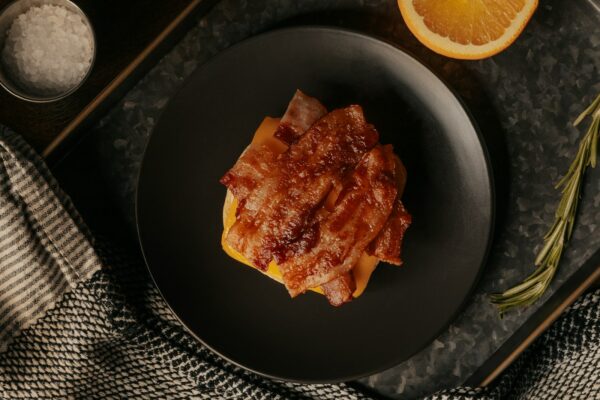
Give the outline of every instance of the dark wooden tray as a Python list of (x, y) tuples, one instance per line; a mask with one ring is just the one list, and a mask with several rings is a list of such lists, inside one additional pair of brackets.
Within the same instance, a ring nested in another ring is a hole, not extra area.
[[(74, 132), (87, 125), (111, 105), (125, 89), (146, 71), (164, 50), (180, 36), (196, 14), (208, 11), (217, 0), (180, 0), (158, 1), (130, 0), (126, 1), (112, 0), (95, 1), (91, 0), (73, 0), (88, 15), (96, 35), (97, 55), (91, 74), (84, 84), (73, 94), (61, 100), (50, 103), (40, 104), (32, 103), (16, 98), (0, 87), (0, 122), (22, 134), (34, 148), (46, 157), (57, 158), (66, 147), (65, 142), (75, 140)], [(7, 6), (13, 0), (0, 0), (0, 8)]]

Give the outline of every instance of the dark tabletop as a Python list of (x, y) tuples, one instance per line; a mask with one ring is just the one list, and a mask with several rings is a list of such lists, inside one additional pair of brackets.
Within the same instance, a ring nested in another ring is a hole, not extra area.
[(531, 314), (600, 247), (600, 168), (591, 171), (586, 178), (577, 226), (558, 273), (548, 293), (533, 307), (513, 312), (501, 319), (486, 297), (488, 293), (501, 290), (520, 280), (532, 270), (532, 263), (543, 236), (551, 223), (559, 194), (552, 187), (567, 167), (575, 152), (580, 132), (570, 124), (600, 90), (600, 11), (595, 0), (544, 1), (518, 41), (503, 53), (483, 61), (453, 61), (432, 53), (417, 42), (404, 26), (395, 1), (335, 1), (311, 0), (299, 2), (281, 0), (225, 1), (220, 3), (190, 31), (180, 43), (97, 125), (86, 139), (90, 150), (88, 161), (100, 169), (108, 195), (119, 208), (133, 233), (133, 203), (136, 178), (145, 145), (161, 111), (169, 99), (196, 67), (221, 50), (253, 34), (277, 27), (301, 24), (326, 24), (361, 30), (387, 39), (408, 50), (447, 81), (466, 103), (490, 145), (497, 182), (499, 206), (495, 241), (481, 281), (464, 311), (445, 332), (428, 347), (409, 360), (385, 372), (363, 379), (363, 383), (386, 395), (399, 398), (412, 398), (463, 382), (526, 321)]

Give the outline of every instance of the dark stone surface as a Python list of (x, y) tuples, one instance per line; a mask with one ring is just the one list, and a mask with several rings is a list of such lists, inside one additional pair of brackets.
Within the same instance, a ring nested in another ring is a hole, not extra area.
[(504, 52), (490, 59), (467, 62), (450, 60), (433, 53), (419, 44), (403, 24), (395, 1), (311, 1), (271, 0), (236, 1), (226, 0), (218, 5), (189, 32), (186, 36), (98, 125), (86, 140), (92, 141), (111, 195), (134, 231), (133, 199), (137, 174), (145, 145), (161, 110), (196, 67), (221, 50), (253, 34), (277, 27), (298, 24), (328, 24), (365, 31), (387, 39), (408, 50), (446, 80), (466, 103), (491, 145), (498, 187), (499, 204), (496, 239), (481, 282), (463, 312), (444, 333), (428, 347), (409, 360), (385, 372), (363, 379), (363, 383), (386, 395), (399, 398), (415, 398), (442, 388), (460, 384), (496, 350), (600, 245), (600, 169), (591, 170), (586, 179), (578, 222), (571, 243), (564, 256), (559, 272), (548, 293), (535, 306), (514, 312), (501, 319), (486, 297), (488, 293), (501, 290), (518, 281), (531, 271), (535, 253), (552, 221), (559, 194), (553, 187), (574, 156), (580, 132), (570, 124), (600, 90), (600, 9), (596, 0), (544, 1), (518, 41)]

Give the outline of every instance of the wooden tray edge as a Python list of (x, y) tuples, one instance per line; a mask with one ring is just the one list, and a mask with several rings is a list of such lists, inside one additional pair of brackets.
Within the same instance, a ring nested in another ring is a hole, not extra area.
[(42, 157), (46, 159), (50, 157), (55, 157), (58, 148), (102, 105), (125, 83), (150, 56), (154, 54), (157, 50), (174, 32), (180, 25), (194, 14), (202, 10), (207, 12), (219, 0), (192, 0), (190, 4), (168, 24), (166, 28), (157, 36), (150, 43), (147, 47), (142, 50), (130, 64), (126, 67), (108, 84), (101, 90), (99, 94), (76, 115), (68, 124), (42, 151)]
[(578, 298), (587, 290), (600, 280), (600, 250), (598, 250), (570, 277), (557, 290), (534, 314), (530, 316), (522, 326), (507, 339), (505, 343), (476, 370), (465, 382), (465, 386), (478, 387), (484, 387), (489, 385), (530, 345)]

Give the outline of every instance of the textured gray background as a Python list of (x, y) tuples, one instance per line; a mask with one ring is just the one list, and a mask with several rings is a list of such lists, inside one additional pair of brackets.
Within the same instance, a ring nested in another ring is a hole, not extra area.
[[(388, 39), (408, 50), (433, 69), (452, 86), (466, 103), (490, 142), (499, 185), (498, 229), (489, 260), (479, 285), (464, 311), (445, 332), (428, 347), (409, 360), (385, 372), (366, 378), (362, 382), (389, 396), (408, 399), (461, 383), (495, 351), (526, 319), (540, 305), (511, 313), (501, 320), (486, 298), (487, 293), (501, 290), (518, 281), (531, 271), (536, 249), (553, 218), (554, 209), (559, 197), (553, 186), (565, 170), (575, 152), (580, 132), (570, 124), (600, 90), (600, 9), (594, 0), (543, 1), (530, 24), (516, 43), (503, 53), (487, 60), (471, 62), (452, 61), (434, 54), (416, 42), (403, 23), (394, 1), (255, 0), (251, 1), (224, 0), (220, 3), (189, 32), (160, 62), (94, 129), (88, 140), (94, 140), (105, 178), (113, 190), (112, 194), (133, 228), (133, 199), (136, 178), (145, 145), (161, 110), (196, 67), (221, 50), (255, 33), (288, 24), (331, 24), (365, 31)], [(559, 273), (544, 300), (580, 266), (600, 245), (600, 167), (586, 176), (581, 210), (572, 242), (565, 254)], [(503, 164), (503, 145), (508, 156)]]

